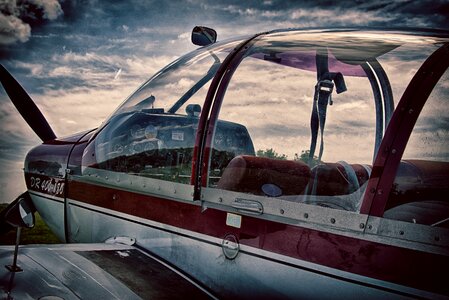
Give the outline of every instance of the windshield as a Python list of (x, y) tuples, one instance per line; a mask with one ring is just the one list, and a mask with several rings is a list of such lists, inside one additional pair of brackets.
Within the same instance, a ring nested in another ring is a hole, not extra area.
[(132, 94), (111, 116), (114, 116), (125, 113), (149, 110), (156, 111), (160, 113), (186, 114), (185, 110), (181, 109), (186, 107), (186, 103), (203, 103), (210, 83), (221, 63), (228, 54), (242, 39), (238, 39), (212, 45), (208, 47), (198, 49), (178, 59), (157, 73)]
[(85, 149), (95, 155), (84, 155), (83, 165), (110, 171), (118, 172), (189, 184), (190, 180), (193, 148), (199, 119), (210, 83), (224, 59), (235, 46), (240, 43), (241, 39), (216, 44), (194, 51), (180, 58), (160, 71), (145, 83), (122, 104), (99, 130), (94, 143)]

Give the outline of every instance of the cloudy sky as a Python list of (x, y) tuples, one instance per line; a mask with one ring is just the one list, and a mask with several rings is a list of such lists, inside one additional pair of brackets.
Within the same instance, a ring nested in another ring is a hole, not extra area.
[[(50, 123), (58, 137), (96, 127), (115, 109), (118, 104), (152, 74), (179, 56), (196, 48), (189, 41), (191, 29), (196, 25), (210, 26), (218, 31), (220, 40), (239, 35), (286, 27), (372, 26), (383, 27), (420, 27), (449, 28), (449, 0), (423, 1), (384, 0), (376, 1), (287, 1), (282, 0), (252, 1), (202, 1), (198, 0), (174, 1), (162, 1), (40, 0), (0, 0), (0, 61), (19, 81), (30, 94)], [(40, 141), (18, 114), (2, 88), (0, 89), (0, 191), (2, 195), (0, 202), (10, 202), (25, 189), (22, 170), (25, 153)]]

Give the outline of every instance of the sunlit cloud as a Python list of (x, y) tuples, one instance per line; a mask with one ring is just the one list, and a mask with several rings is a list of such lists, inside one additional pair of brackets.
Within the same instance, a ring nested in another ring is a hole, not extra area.
[(341, 10), (339, 8), (333, 9), (328, 9), (315, 8), (311, 9), (299, 9), (290, 11), (290, 16), (292, 20), (297, 20), (301, 22), (303, 28), (305, 22), (308, 26), (317, 27), (321, 27), (326, 20), (331, 20), (336, 25), (343, 26), (347, 24), (356, 25), (367, 25), (376, 22), (389, 22), (394, 18), (382, 12), (381, 14), (377, 11), (363, 11), (347, 9)]
[[(43, 113), (46, 115), (49, 122), (55, 130), (58, 136), (65, 136), (73, 133), (98, 127), (112, 112), (135, 88), (135, 86), (126, 87), (121, 86), (112, 90), (108, 89), (73, 89), (68, 92), (61, 90), (49, 90), (45, 95), (45, 100), (40, 102)], [(64, 105), (56, 105), (59, 103), (64, 103)], [(70, 114), (66, 113), (70, 110)]]

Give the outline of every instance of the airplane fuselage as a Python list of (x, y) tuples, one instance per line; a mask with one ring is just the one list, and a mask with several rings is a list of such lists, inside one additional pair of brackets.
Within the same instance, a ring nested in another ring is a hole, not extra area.
[(391, 32), (380, 37), (379, 32), (340, 31), (332, 32), (287, 30), (271, 32), (204, 47), (182, 57), (159, 72), (127, 99), (100, 128), (65, 138), (49, 140), (30, 151), (25, 162), (25, 178), (33, 203), (48, 225), (62, 241), (69, 243), (98, 243), (112, 239), (133, 244), (161, 258), (194, 279), (220, 298), (408, 298), (449, 298), (446, 272), (449, 268), (449, 205), (447, 200), (449, 168), (447, 110), (449, 49), (447, 37), (410, 35)]

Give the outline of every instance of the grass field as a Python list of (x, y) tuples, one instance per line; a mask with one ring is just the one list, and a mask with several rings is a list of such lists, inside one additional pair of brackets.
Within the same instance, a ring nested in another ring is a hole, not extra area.
[[(43, 221), (39, 214), (36, 211), (35, 216), (36, 221), (33, 229), (26, 228), (22, 229), (20, 244), (48, 244), (61, 243), (61, 241), (52, 233), (48, 227)], [(0, 245), (14, 245), (16, 237), (16, 232), (17, 231), (13, 230), (0, 237)], [(0, 211), (7, 207), (7, 204), (0, 204)]]

